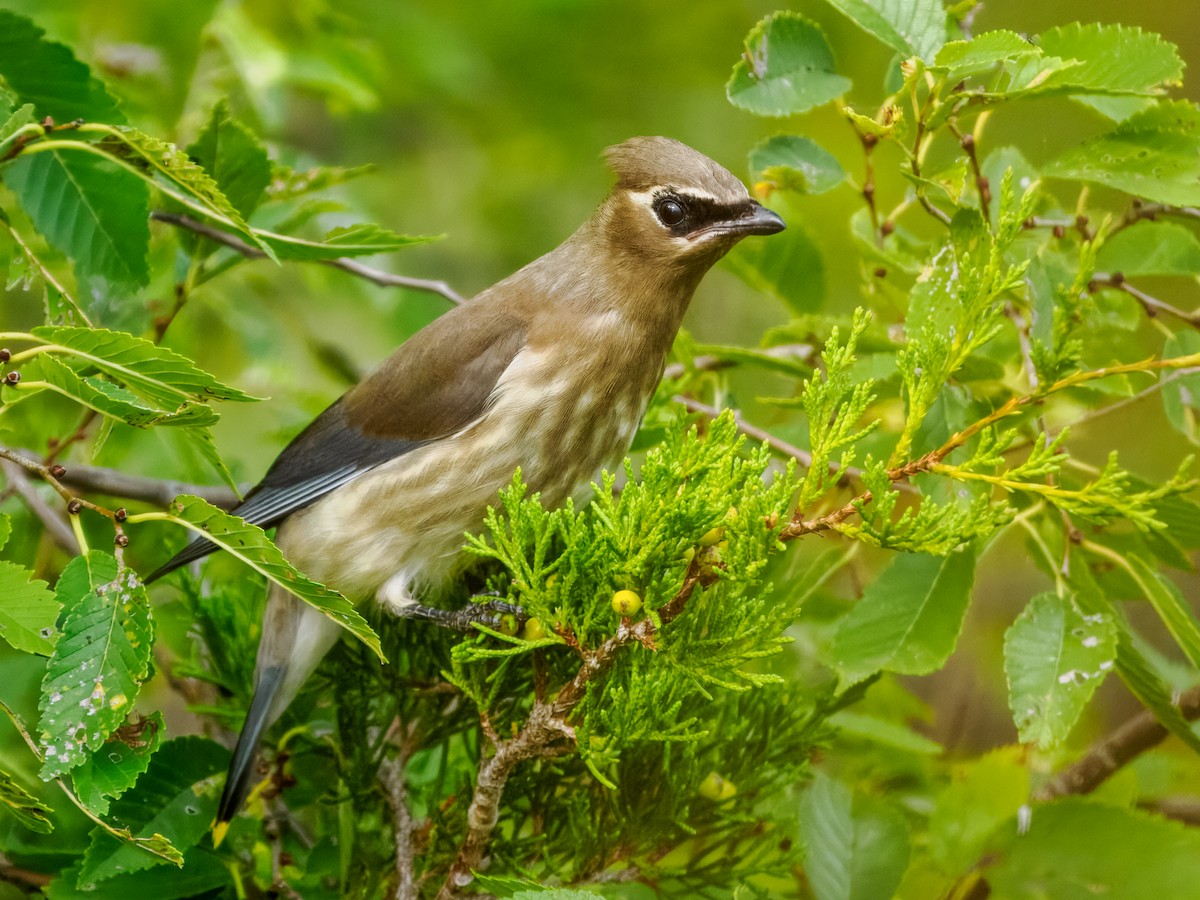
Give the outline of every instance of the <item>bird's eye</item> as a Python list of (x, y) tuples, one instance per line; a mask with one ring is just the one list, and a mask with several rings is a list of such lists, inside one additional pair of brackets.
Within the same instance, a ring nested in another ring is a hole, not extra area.
[(654, 209), (658, 218), (662, 224), (668, 227), (673, 227), (682, 223), (686, 217), (686, 210), (682, 203), (674, 197), (665, 197), (658, 200), (654, 205)]

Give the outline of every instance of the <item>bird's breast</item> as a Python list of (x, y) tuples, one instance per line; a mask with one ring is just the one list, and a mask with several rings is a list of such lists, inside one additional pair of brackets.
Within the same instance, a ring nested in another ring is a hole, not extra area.
[(613, 468), (627, 451), (663, 368), (662, 351), (621, 346), (601, 351), (572, 341), (560, 346), (527, 347), (518, 354), (498, 382), (481, 416), (454, 434), (427, 443), (372, 470), (295, 515), (280, 533), (282, 549), (304, 572), (355, 599), (376, 595), (385, 603), (400, 604), (442, 582), (460, 560), (465, 533), (480, 531), (485, 513), (519, 468), (530, 491), (540, 493), (547, 508), (560, 505), (570, 496), (581, 500), (600, 466)]

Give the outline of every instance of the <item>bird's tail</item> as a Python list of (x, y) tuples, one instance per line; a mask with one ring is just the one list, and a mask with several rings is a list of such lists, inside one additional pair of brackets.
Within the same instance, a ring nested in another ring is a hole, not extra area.
[(284, 680), (284, 668), (280, 666), (271, 666), (258, 671), (254, 694), (229, 767), (213, 830), (213, 844), (218, 847), (224, 837), (230, 823), (245, 801), (252, 785), (254, 764), (258, 747), (264, 732), (274, 719), (271, 713), (277, 693)]
[(280, 717), (307, 679), (341, 634), (341, 628), (318, 610), (294, 598), (281, 588), (272, 584), (268, 597), (256, 667), (254, 692), (243, 728), (234, 751), (213, 830), (214, 846), (222, 840), (230, 823), (250, 793), (256, 750), (266, 730)]

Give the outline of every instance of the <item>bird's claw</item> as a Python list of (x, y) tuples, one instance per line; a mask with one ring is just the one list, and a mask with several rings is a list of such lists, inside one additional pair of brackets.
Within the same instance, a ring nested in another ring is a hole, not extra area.
[(396, 611), (401, 617), (427, 620), (441, 627), (465, 632), (470, 631), (477, 623), (495, 630), (506, 632), (510, 631), (505, 625), (505, 618), (511, 616), (514, 620), (511, 632), (515, 633), (528, 617), (522, 607), (494, 598), (482, 599), (487, 595), (476, 595), (473, 599), (477, 601), (457, 610), (448, 610), (412, 603)]

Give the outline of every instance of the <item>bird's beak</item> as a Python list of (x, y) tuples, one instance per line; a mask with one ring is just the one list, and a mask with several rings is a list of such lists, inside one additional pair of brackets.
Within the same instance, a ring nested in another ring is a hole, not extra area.
[(707, 237), (714, 234), (733, 235), (738, 239), (748, 235), (768, 235), (777, 233), (787, 228), (784, 220), (777, 214), (754, 201), (750, 201), (750, 205), (737, 217), (709, 223), (705, 226), (692, 232), (687, 236), (689, 241)]
[(749, 212), (730, 223), (730, 229), (747, 235), (769, 235), (783, 231), (786, 227), (784, 220), (777, 214), (752, 200), (752, 206)]

